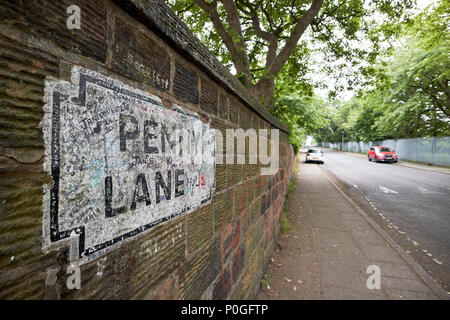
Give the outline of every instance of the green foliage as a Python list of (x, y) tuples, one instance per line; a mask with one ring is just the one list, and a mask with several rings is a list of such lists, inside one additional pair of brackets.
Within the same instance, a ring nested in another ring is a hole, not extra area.
[[(372, 110), (367, 107), (358, 108), (362, 101), (353, 102), (338, 112), (324, 107), (324, 102), (313, 94), (313, 88), (308, 76), (310, 55), (320, 52), (324, 54), (323, 70), (338, 77), (342, 76), (348, 65), (352, 65), (352, 74), (345, 74), (349, 86), (376, 76), (381, 78), (385, 73), (372, 65), (379, 55), (389, 50), (388, 41), (402, 32), (402, 23), (408, 23), (410, 15), (408, 10), (414, 7), (414, 0), (324, 0), (321, 6), (313, 5), (322, 3), (322, 0), (236, 0), (232, 2), (211, 0), (166, 0), (175, 12), (222, 62), (226, 66), (230, 68), (235, 67), (237, 78), (249, 89), (256, 100), (269, 108), (270, 112), (282, 121), (288, 124), (291, 130), (290, 141), (297, 153), (307, 136), (319, 131), (323, 136), (340, 137), (342, 129), (349, 135), (366, 139), (376, 136), (381, 129), (375, 127), (371, 132), (365, 129), (370, 119), (375, 120), (382, 111)], [(318, 8), (308, 14), (310, 8)], [(312, 18), (304, 20), (308, 15)]]
[(298, 45), (297, 45), (292, 55), (289, 57), (288, 62), (281, 70), (275, 80), (275, 99), (285, 96), (295, 93), (299, 93), (310, 96), (313, 95), (313, 86), (308, 82), (307, 77), (310, 71), (308, 68), (308, 60), (310, 56), (310, 51), (304, 42)]
[(286, 193), (286, 197), (285, 198), (286, 202), (289, 201), (292, 194), (295, 190), (296, 185), (295, 182), (296, 181), (291, 180), (288, 185)]
[(261, 280), (261, 284), (265, 286), (265, 287), (269, 287), (269, 276), (266, 272)]
[(287, 217), (287, 213), (285, 208), (283, 208), (280, 219), (280, 229), (282, 234), (284, 234), (288, 232), (292, 227), (292, 226), (288, 218)]
[[(166, 0), (173, 10), (227, 67), (234, 65), (240, 80), (245, 84), (249, 73), (251, 83), (256, 84), (262, 79), (276, 79), (274, 90), (278, 91), (278, 95), (295, 92), (299, 85), (303, 91), (309, 80), (305, 75), (309, 70), (309, 59), (313, 50), (323, 52), (327, 62), (341, 61), (338, 65), (326, 64), (323, 68), (338, 77), (349, 63), (364, 72), (348, 74), (350, 86), (355, 81), (361, 81), (360, 76), (371, 76), (370, 68), (366, 70), (365, 61), (373, 63), (378, 55), (387, 49), (380, 43), (385, 43), (400, 32), (399, 23), (409, 19), (409, 9), (414, 7), (415, 0), (324, 0), (318, 12), (309, 24), (303, 37), (303, 32), (299, 34), (300, 41), (289, 42), (296, 33), (300, 22), (313, 3), (318, 1), (309, 0), (234, 0), (235, 13), (225, 9), (225, 1), (207, 0)], [(227, 38), (231, 38), (236, 50), (244, 54), (245, 60), (242, 55), (228, 51), (231, 45), (227, 42)], [(207, 10), (216, 11), (219, 22), (214, 22)], [(282, 54), (284, 48), (289, 48), (288, 57)], [(223, 26), (223, 33), (217, 30), (217, 25)], [(357, 45), (363, 41), (367, 42), (365, 46)], [(277, 66), (285, 66), (281, 70)]]
[[(314, 135), (317, 141), (341, 141), (343, 135), (346, 141), (370, 141), (392, 138), (450, 135), (450, 93), (448, 85), (450, 79), (449, 34), (450, 0), (441, 0), (438, 4), (411, 18), (409, 9), (414, 7), (415, 0), (325, 0), (319, 11), (310, 24), (305, 37), (300, 38), (286, 60), (277, 60), (283, 48), (289, 41), (298, 22), (314, 0), (235, 0), (236, 10), (235, 15), (225, 9), (224, 1), (206, 0), (207, 11), (213, 7), (221, 24), (239, 53), (233, 57), (225, 44), (224, 36), (217, 31), (209, 13), (199, 7), (205, 8), (200, 0), (167, 0), (174, 11), (227, 67), (235, 66), (238, 77), (244, 84), (250, 73), (252, 84), (262, 84), (253, 93), (264, 87), (273, 88), (275, 100), (269, 109), (272, 114), (289, 125), (291, 130), (290, 141), (297, 152), (308, 135)], [(345, 76), (349, 87), (365, 84), (365, 89), (361, 90), (356, 97), (347, 102), (333, 101), (327, 103), (315, 96), (312, 84), (308, 81), (309, 59), (318, 51), (324, 53), (322, 69), (338, 77)], [(271, 102), (270, 95), (256, 95), (257, 101)], [(283, 67), (274, 73), (272, 66), (280, 62)], [(347, 73), (350, 65), (352, 74)], [(384, 59), (380, 61), (379, 56), (384, 55)]]
[(299, 93), (296, 94), (288, 95), (277, 98), (270, 111), (273, 115), (288, 125), (291, 131), (289, 139), (294, 148), (296, 154), (309, 134), (310, 135), (325, 124), (324, 115), (324, 102), (319, 97), (306, 95)]
[(450, 36), (449, 31), (450, 1), (443, 0), (433, 9), (429, 8), (415, 17), (412, 22), (403, 26), (403, 37), (399, 39), (400, 45), (393, 51), (391, 55), (378, 64), (372, 66), (371, 72), (375, 75), (374, 87), (360, 92), (358, 96), (347, 102), (328, 107), (326, 120), (328, 125), (316, 132), (315, 136), (318, 141), (341, 142), (343, 132), (346, 141), (376, 141), (376, 140), (450, 135), (450, 92), (448, 87), (450, 79)]

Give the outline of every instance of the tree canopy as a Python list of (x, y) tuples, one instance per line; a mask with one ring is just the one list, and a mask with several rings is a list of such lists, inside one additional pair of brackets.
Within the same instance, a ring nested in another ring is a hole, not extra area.
[(433, 8), (428, 8), (416, 16), (410, 24), (404, 26), (399, 46), (394, 50), (392, 54), (373, 67), (372, 72), (377, 75), (372, 88), (361, 91), (359, 95), (349, 101), (336, 105), (330, 105), (327, 111), (327, 125), (316, 132), (316, 138), (320, 141), (339, 142), (343, 131), (347, 140), (361, 141), (373, 141), (391, 138), (410, 138), (432, 136), (450, 136), (450, 93), (449, 89), (450, 73), (450, 36), (449, 32), (450, 0), (442, 0)]
[[(266, 106), (272, 105), (275, 91), (286, 89), (279, 84), (297, 86), (300, 82), (303, 90), (307, 85), (304, 77), (308, 69), (308, 59), (313, 47), (323, 51), (327, 60), (345, 59), (354, 66), (365, 68), (361, 61), (374, 62), (379, 53), (383, 51), (381, 43), (398, 33), (398, 22), (408, 19), (407, 9), (413, 7), (414, 0), (221, 0), (167, 0), (172, 8), (182, 20), (186, 22), (193, 31), (226, 66), (235, 68), (237, 77), (250, 91), (255, 99)], [(366, 46), (356, 46), (351, 44), (363, 42)]]
[(320, 97), (314, 96), (303, 95), (296, 93), (297, 94), (286, 95), (277, 99), (271, 109), (271, 113), (289, 126), (291, 131), (290, 138), (290, 142), (293, 146), (296, 154), (305, 141), (306, 137), (325, 125), (325, 113), (326, 111), (324, 101)]

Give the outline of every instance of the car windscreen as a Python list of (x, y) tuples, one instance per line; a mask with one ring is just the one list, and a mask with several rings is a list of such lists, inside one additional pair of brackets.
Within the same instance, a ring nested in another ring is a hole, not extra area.
[(391, 152), (391, 149), (388, 147), (382, 147), (377, 149), (381, 152)]
[(322, 153), (322, 150), (309, 149), (307, 153)]

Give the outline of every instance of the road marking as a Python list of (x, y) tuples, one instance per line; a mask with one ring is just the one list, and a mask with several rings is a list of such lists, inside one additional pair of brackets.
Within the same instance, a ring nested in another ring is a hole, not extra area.
[[(420, 244), (416, 241), (413, 240), (408, 237), (406, 232), (402, 231), (399, 227), (390, 222), (390, 220), (385, 217), (383, 213), (376, 207), (374, 202), (366, 195), (363, 195), (363, 197), (379, 216), (383, 219), (384, 223), (387, 223), (387, 228), (396, 230), (400, 234), (407, 237), (407, 240), (412, 243), (415, 247), (419, 247), (420, 249)], [(380, 185), (379, 190), (384, 193), (391, 194), (399, 194), (399, 192), (388, 188), (384, 186)], [(423, 253), (437, 264), (442, 265), (442, 262), (433, 257), (433, 255), (426, 250), (422, 249)], [(417, 186), (418, 190), (423, 194), (440, 194), (428, 189), (424, 187)], [(356, 189), (359, 189), (358, 185), (352, 183), (346, 179), (339, 177), (345, 183), (350, 186)], [(411, 253), (408, 250), (407, 253)]]
[(387, 193), (398, 194), (398, 192), (394, 190), (389, 189), (386, 187), (380, 185), (379, 188), (382, 192)]
[[(375, 205), (368, 196), (364, 195), (363, 197), (369, 204), (387, 224), (387, 228), (394, 229), (399, 233), (407, 237), (407, 240), (412, 243), (417, 248), (420, 244), (409, 237), (408, 238), (407, 233), (401, 230), (397, 226), (390, 222), (390, 220), (385, 217), (382, 212), (377, 209)], [(435, 258), (434, 258), (432, 254), (427, 251), (426, 249), (422, 249), (423, 253), (427, 256), (431, 258), (436, 264), (442, 265), (443, 263)], [(383, 186), (379, 186), (380, 190), (386, 193), (398, 193), (397, 191), (391, 190)], [(429, 190), (425, 188), (421, 187), (418, 186), (418, 188), (422, 193), (431, 194)], [(407, 253), (410, 253), (410, 250), (406, 250)], [(353, 184), (354, 187), (358, 187), (357, 186)]]
[(419, 186), (417, 186), (417, 187), (422, 194), (429, 194), (427, 195), (436, 194), (441, 194), (443, 193), (433, 191), (423, 187)]
[(419, 186), (417, 186), (417, 187), (421, 193), (426, 194), (430, 194), (430, 191), (427, 189), (423, 187)]

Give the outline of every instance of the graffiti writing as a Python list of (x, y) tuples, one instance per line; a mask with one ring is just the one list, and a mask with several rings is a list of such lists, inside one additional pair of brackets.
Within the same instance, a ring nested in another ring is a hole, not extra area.
[(43, 126), (46, 150), (45, 170), (53, 177), (53, 183), (45, 188), (44, 203), (44, 247), (49, 248), (73, 236), (79, 237), (78, 249), (81, 264), (119, 245), (123, 241), (133, 237), (165, 221), (190, 212), (210, 201), (215, 185), (215, 132), (194, 113), (185, 111), (177, 106), (171, 109), (165, 108), (159, 98), (129, 87), (122, 83), (86, 69), (74, 67), (72, 71), (72, 83), (56, 80), (47, 80), (45, 91), (45, 113)]

